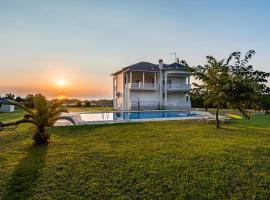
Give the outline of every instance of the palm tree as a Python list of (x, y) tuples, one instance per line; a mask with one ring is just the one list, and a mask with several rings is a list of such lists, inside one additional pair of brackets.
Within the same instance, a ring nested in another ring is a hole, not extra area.
[(14, 101), (8, 100), (8, 103), (16, 106), (21, 108), (26, 111), (26, 113), (22, 119), (17, 121), (3, 124), (0, 125), (3, 127), (15, 125), (18, 125), (22, 123), (30, 123), (35, 125), (36, 129), (32, 137), (34, 144), (38, 144), (36, 145), (47, 143), (50, 141), (50, 135), (48, 131), (48, 128), (54, 125), (56, 121), (62, 119), (67, 120), (74, 124), (75, 124), (75, 122), (72, 118), (68, 117), (65, 117), (61, 116), (62, 111), (63, 112), (67, 112), (67, 110), (61, 108), (62, 103), (59, 101), (60, 102), (49, 103), (46, 99), (42, 94), (36, 94), (33, 98), (33, 108), (28, 108), (23, 105), (19, 103)]

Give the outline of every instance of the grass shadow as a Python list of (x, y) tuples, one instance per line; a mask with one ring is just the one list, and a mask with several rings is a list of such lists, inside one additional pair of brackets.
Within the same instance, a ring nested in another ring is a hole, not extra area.
[(7, 184), (6, 189), (5, 195), (4, 195), (3, 199), (31, 199), (31, 198), (33, 194), (34, 190), (33, 190), (39, 177), (40, 177), (40, 172), (43, 167), (44, 167), (46, 160), (48, 145), (46, 144), (47, 145), (29, 147), (27, 154), (27, 156), (22, 160), (19, 163), (11, 176), (11, 178)]
[[(95, 124), (86, 124), (70, 126), (55, 126), (50, 128), (51, 135), (57, 133), (57, 135), (77, 135), (88, 134), (92, 132), (94, 132), (98, 129), (106, 128), (110, 127), (114, 127), (118, 128), (124, 126), (130, 126), (134, 125), (134, 123), (126, 122), (125, 123), (121, 123)], [(137, 123), (140, 124), (144, 124), (142, 123)], [(145, 122), (148, 123), (150, 122)], [(88, 131), (85, 131), (86, 130)]]

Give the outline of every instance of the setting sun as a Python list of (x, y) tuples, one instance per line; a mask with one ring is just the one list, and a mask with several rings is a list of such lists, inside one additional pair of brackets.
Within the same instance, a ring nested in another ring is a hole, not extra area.
[(64, 79), (59, 79), (57, 82), (58, 85), (62, 87), (65, 86), (66, 82)]

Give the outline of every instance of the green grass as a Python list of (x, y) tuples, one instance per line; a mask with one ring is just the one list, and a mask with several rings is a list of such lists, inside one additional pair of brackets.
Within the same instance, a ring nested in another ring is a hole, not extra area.
[(0, 122), (4, 122), (12, 120), (16, 121), (16, 120), (20, 119), (23, 115), (24, 111), (21, 109), (17, 109), (13, 112), (9, 113), (0, 113)]
[[(234, 120), (224, 124), (222, 129), (215, 129), (214, 124), (207, 124), (203, 122), (179, 121), (116, 124), (110, 125), (97, 125), (66, 127), (55, 127), (50, 130), (52, 134), (50, 145), (37, 147), (32, 147), (31, 134), (32, 130), (30, 126), (26, 125), (20, 127), (21, 135), (13, 140), (5, 141), (0, 141), (0, 199), (269, 199), (270, 193), (270, 116), (256, 115), (250, 120)], [(0, 114), (0, 120), (14, 119), (10, 117)], [(17, 116), (16, 112), (11, 114)]]
[(69, 112), (93, 112), (102, 111), (104, 108), (104, 112), (107, 108), (108, 111), (112, 111), (114, 109), (111, 107), (106, 108), (98, 107), (69, 107), (67, 108)]

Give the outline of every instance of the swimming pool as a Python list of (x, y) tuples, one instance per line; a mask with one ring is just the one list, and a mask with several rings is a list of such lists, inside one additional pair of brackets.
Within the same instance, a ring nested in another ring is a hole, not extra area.
[(81, 120), (84, 121), (93, 121), (91, 122), (98, 121), (122, 121), (131, 120), (150, 119), (158, 119), (177, 118), (185, 118), (198, 116), (198, 115), (192, 112), (182, 111), (144, 111), (142, 112), (118, 112), (98, 113), (80, 113)]
[[(111, 123), (134, 122), (156, 121), (173, 120), (177, 120), (198, 119), (196, 120), (205, 119), (209, 119), (213, 118), (212, 114), (206, 112), (191, 110), (189, 111), (139, 111), (141, 112), (135, 111), (128, 111), (120, 112), (116, 111), (108, 112), (88, 112), (66, 113), (62, 113), (62, 117), (63, 116), (71, 117), (76, 123), (76, 125), (91, 124), (100, 124)], [(55, 124), (55, 126), (67, 126), (72, 124), (68, 121), (62, 120), (58, 120)]]

